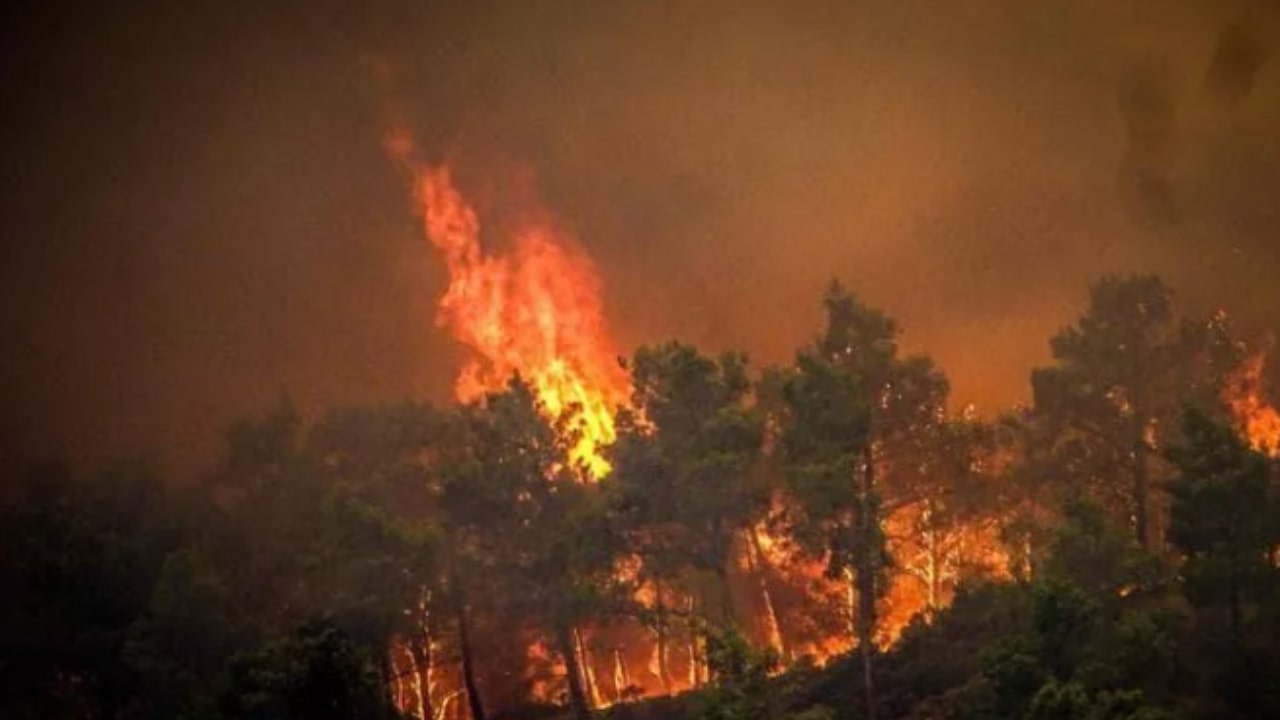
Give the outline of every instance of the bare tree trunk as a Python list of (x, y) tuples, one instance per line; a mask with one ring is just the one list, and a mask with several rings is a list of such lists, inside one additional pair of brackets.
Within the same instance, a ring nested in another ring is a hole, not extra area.
[(939, 547), (936, 529), (934, 525), (934, 515), (931, 501), (927, 501), (923, 510), (926, 528), (924, 534), (926, 549), (927, 608), (930, 618), (936, 612), (940, 604), (941, 566)]
[(697, 626), (696, 612), (697, 606), (695, 595), (690, 594), (688, 601), (688, 614), (689, 622), (688, 649), (689, 663), (688, 670), (690, 687), (695, 688), (701, 686), (701, 659), (699, 648), (702, 632)]
[(850, 638), (856, 639), (858, 635), (858, 612), (857, 601), (858, 597), (856, 573), (854, 569), (846, 566), (844, 573), (846, 582), (845, 593), (845, 609), (848, 621), (848, 632)]
[(623, 655), (621, 648), (615, 646), (613, 653), (614, 664), (613, 673), (613, 680), (615, 691), (615, 702), (624, 702), (627, 698), (627, 690), (632, 685), (626, 661)]
[(1145, 450), (1135, 448), (1135, 457), (1133, 466), (1134, 482), (1134, 493), (1135, 533), (1140, 546), (1147, 550), (1152, 550), (1152, 542), (1149, 529), (1149, 481), (1145, 454)]
[(413, 639), (409, 644), (409, 648), (414, 667), (416, 701), (418, 709), (418, 717), (428, 720), (434, 717), (432, 694), (433, 653), (431, 647), (431, 638), (427, 636)]
[(407, 645), (413, 667), (417, 714), (422, 720), (433, 720), (434, 714), (432, 693), (434, 663), (433, 642), (433, 633), (430, 610), (430, 591), (423, 589), (420, 594), (418, 608), (418, 629)]
[(1154, 551), (1159, 543), (1152, 511), (1149, 462), (1152, 448), (1155, 439), (1149, 418), (1148, 404), (1141, 398), (1136, 398), (1133, 405), (1134, 422), (1139, 423), (1132, 431), (1134, 499), (1135, 533), (1141, 547), (1149, 551)]
[(601, 696), (589, 648), (585, 642), (579, 629), (575, 626), (572, 631), (572, 635), (579, 658), (579, 662), (587, 696), (590, 707), (598, 707), (601, 703)]
[[(408, 672), (410, 679), (408, 692), (399, 689), (396, 705), (402, 716), (406, 711), (413, 717), (424, 718), (423, 697), (420, 677), (418, 673), (417, 662), (411, 646), (413, 640), (406, 640), (403, 649), (409, 665)], [(403, 673), (397, 672), (397, 680)]]
[(387, 651), (388, 657), (381, 661), (379, 673), (383, 682), (384, 698), (389, 706), (395, 708), (404, 707), (406, 703), (403, 676), (396, 670), (393, 653), (394, 644)]
[[(456, 610), (462, 665), (463, 680), (472, 720), (487, 720), (475, 674), (474, 661), (470, 638), (469, 617), (463, 600), (459, 597), (456, 602)], [(455, 583), (454, 593), (460, 592)]]
[(732, 555), (727, 555), (723, 563), (718, 566), (715, 573), (717, 580), (717, 590), (721, 630), (737, 629), (736, 614), (733, 606), (732, 591), (728, 568)]
[(663, 685), (664, 691), (669, 696), (672, 692), (672, 682), (670, 673), (669, 652), (668, 621), (662, 591), (662, 586), (660, 581), (655, 580), (655, 609), (656, 621), (655, 625), (656, 643), (655, 651), (656, 655), (656, 662), (659, 678)]
[[(455, 697), (455, 700), (453, 704), (454, 712), (454, 720), (465, 720), (463, 712), (463, 703)], [(465, 678), (461, 677), (461, 668), (459, 668), (460, 677), (463, 681), (461, 684), (463, 688), (461, 692), (457, 694), (461, 696), (466, 696), (465, 685)], [(471, 709), (468, 702), (467, 712), (470, 713)]]
[(402, 689), (402, 678), (395, 670), (394, 659), (391, 654), (389, 647), (385, 652), (380, 653), (379, 663), (379, 672), (381, 676), (383, 692), (383, 701), (382, 718), (397, 718), (399, 706), (398, 702)]
[(566, 623), (557, 628), (557, 637), (560, 652), (565, 663), (570, 703), (574, 716), (578, 720), (590, 720), (590, 710), (583, 684), (583, 671), (579, 661), (579, 656), (577, 648), (580, 638)]
[(719, 630), (737, 629), (730, 577), (731, 567), (735, 559), (734, 550), (734, 541), (736, 533), (724, 529), (724, 523), (718, 520), (714, 527), (715, 546), (712, 558), (713, 573), (716, 579), (715, 598), (704, 598), (704, 611), (710, 611), (714, 608), (718, 615), (716, 619), (720, 625)]
[(696, 667), (698, 674), (698, 682), (699, 686), (705, 685), (711, 682), (714, 678), (708, 655), (708, 640), (707, 631), (704, 627), (698, 634), (695, 640), (695, 647), (697, 654), (697, 663)]
[(863, 679), (866, 702), (865, 720), (875, 720), (875, 700), (872, 663), (873, 651), (872, 635), (876, 624), (876, 579), (877, 565), (874, 526), (878, 519), (874, 517), (871, 496), (874, 485), (875, 462), (872, 444), (868, 442), (863, 451), (862, 483), (859, 488), (860, 511), (858, 521), (858, 532), (860, 536), (856, 558), (857, 565), (855, 574), (858, 598), (858, 611), (856, 619), (859, 647), (863, 668)]
[(765, 629), (770, 645), (783, 660), (789, 658), (780, 623), (769, 588), (769, 565), (759, 540), (757, 528), (753, 526), (747, 533), (747, 556), (750, 570), (756, 575), (765, 612)]
[(872, 661), (874, 650), (872, 632), (875, 622), (875, 595), (871, 578), (865, 578), (866, 573), (858, 572), (859, 596), (858, 639), (863, 668), (863, 679), (866, 696), (866, 720), (874, 720), (875, 712), (875, 702)]

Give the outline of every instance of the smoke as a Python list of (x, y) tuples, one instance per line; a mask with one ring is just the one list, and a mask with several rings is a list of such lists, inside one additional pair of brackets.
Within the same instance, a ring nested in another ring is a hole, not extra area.
[(992, 407), (1026, 398), (1026, 371), (1047, 356), (1047, 337), (1082, 308), (1088, 283), (1104, 272), (1155, 271), (1167, 275), (1193, 306), (1224, 305), (1257, 332), (1280, 327), (1276, 188), (1280, 186), (1280, 75), (1274, 3), (1263, 2), (1000, 0), (950, 4), (884, 0), (858, 3), (315, 3), (274, 10), (216, 4), (172, 10), (160, 5), (17, 18), (8, 24), (15, 124), (3, 191), (10, 260), (4, 264), (5, 457), (65, 456), (94, 462), (119, 453), (153, 452), (185, 474), (211, 461), (224, 423), (290, 396), (303, 410), (421, 396), (447, 402), (459, 351), (432, 323), (444, 270), (418, 234), (404, 179), (382, 159), (382, 100), (366, 59), (380, 57), (393, 69), (403, 117), (429, 162), (450, 161), (463, 188), (489, 214), (531, 173), (539, 195), (592, 254), (605, 281), (606, 313), (623, 348), (676, 336), (710, 348), (746, 348), (758, 362), (784, 361), (817, 327), (820, 289), (833, 275), (902, 321), (909, 347), (932, 353), (952, 377), (956, 400)]

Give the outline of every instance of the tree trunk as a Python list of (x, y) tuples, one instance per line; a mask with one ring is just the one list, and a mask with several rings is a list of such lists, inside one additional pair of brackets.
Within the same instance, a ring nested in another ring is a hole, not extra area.
[(667, 695), (672, 694), (672, 682), (670, 672), (669, 655), (669, 643), (667, 619), (661, 583), (655, 579), (655, 609), (656, 621), (655, 625), (656, 641), (656, 662), (659, 678)]
[[(464, 685), (472, 720), (487, 720), (475, 674), (474, 661), (470, 639), (469, 619), (464, 601), (458, 597), (455, 610), (457, 618), (462, 665), (462, 670)], [(456, 585), (453, 589), (455, 593), (461, 592)]]
[(708, 601), (704, 603), (704, 610), (710, 610), (714, 607), (718, 614), (719, 630), (737, 629), (730, 577), (730, 568), (734, 561), (734, 531), (726, 530), (723, 521), (717, 520), (714, 526), (713, 538), (716, 538), (712, 561), (714, 574), (716, 580), (715, 597), (716, 607)]
[(614, 666), (613, 673), (613, 680), (615, 691), (615, 702), (623, 702), (628, 699), (628, 689), (632, 684), (630, 677), (629, 670), (621, 648), (615, 646), (613, 653)]
[(410, 637), (407, 645), (414, 675), (414, 686), (418, 717), (424, 720), (434, 720), (434, 711), (432, 695), (433, 673), (434, 669), (433, 638), (430, 609), (431, 592), (424, 588), (420, 592), (418, 607), (418, 631)]
[(757, 528), (753, 526), (748, 531), (748, 557), (753, 571), (757, 576), (765, 613), (766, 632), (770, 643), (781, 659), (788, 659), (788, 654), (779, 619), (770, 593), (768, 580), (769, 566), (758, 537)]
[(924, 511), (926, 528), (924, 535), (926, 544), (927, 608), (930, 619), (936, 612), (940, 604), (942, 565), (937, 532), (935, 524), (936, 520), (931, 502), (927, 501)]
[(863, 667), (863, 680), (866, 697), (866, 720), (874, 720), (875, 699), (872, 666), (874, 649), (872, 635), (875, 619), (875, 608), (874, 581), (867, 573), (858, 572), (859, 615), (857, 620), (859, 649)]
[(409, 647), (414, 666), (418, 711), (419, 717), (425, 720), (432, 720), (434, 713), (432, 694), (433, 656), (430, 635), (424, 635), (409, 643)]
[(731, 585), (727, 565), (732, 561), (727, 558), (716, 569), (717, 584), (717, 590), (721, 630), (736, 629), (735, 611), (733, 605)]
[[(399, 716), (398, 696), (402, 691), (402, 679), (395, 669), (394, 659), (391, 655), (391, 651), (389, 647), (385, 652), (380, 653), (379, 662), (379, 672), (381, 676), (383, 692), (383, 706), (382, 717), (390, 719)], [(394, 687), (392, 683), (394, 679)]]
[(598, 707), (601, 703), (599, 685), (595, 674), (595, 670), (589, 648), (585, 642), (579, 629), (575, 626), (572, 631), (572, 636), (575, 646), (581, 671), (589, 707)]
[(1029, 583), (1035, 579), (1036, 575), (1034, 565), (1034, 560), (1032, 543), (1030, 530), (1028, 531), (1023, 543), (1023, 549), (1024, 563), (1026, 571), (1026, 581)]
[(873, 530), (877, 518), (872, 517), (871, 493), (874, 487), (874, 455), (871, 443), (867, 443), (863, 452), (862, 482), (858, 492), (860, 507), (858, 522), (858, 532), (860, 536), (856, 558), (857, 565), (855, 574), (858, 597), (858, 611), (856, 620), (860, 655), (862, 659), (866, 710), (865, 720), (875, 720), (875, 701), (872, 664), (872, 636), (876, 623), (876, 589), (875, 584), (877, 567), (875, 534)]
[(1140, 546), (1147, 550), (1151, 550), (1153, 545), (1149, 530), (1149, 480), (1148, 476), (1145, 450), (1141, 441), (1136, 449), (1133, 468), (1134, 492), (1135, 533)]
[(688, 631), (688, 655), (689, 659), (688, 670), (689, 684), (690, 688), (698, 688), (701, 684), (701, 659), (699, 651), (699, 642), (702, 636), (702, 631), (698, 626), (696, 614), (697, 608), (696, 598), (694, 594), (690, 594), (688, 600), (688, 616), (689, 620)]
[(578, 720), (590, 720), (590, 711), (582, 679), (582, 668), (580, 664), (575, 639), (575, 632), (566, 624), (562, 624), (557, 629), (557, 636), (560, 652), (565, 663), (570, 704), (574, 717)]
[(1136, 398), (1133, 405), (1135, 426), (1131, 430), (1133, 457), (1134, 527), (1136, 537), (1141, 547), (1148, 551), (1157, 550), (1159, 544), (1152, 512), (1149, 460), (1155, 439), (1150, 420), (1149, 405), (1143, 398)]

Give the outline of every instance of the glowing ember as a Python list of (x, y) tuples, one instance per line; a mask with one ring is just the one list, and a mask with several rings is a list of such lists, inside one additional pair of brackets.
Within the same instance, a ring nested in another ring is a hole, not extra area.
[(1228, 382), (1224, 399), (1251, 445), (1259, 451), (1273, 455), (1280, 455), (1280, 413), (1264, 398), (1262, 375), (1265, 362), (1265, 354), (1257, 353), (1246, 360), (1233, 378)]
[[(455, 394), (464, 402), (502, 388), (517, 374), (531, 384), (549, 415), (578, 435), (571, 455), (596, 479), (610, 472), (600, 450), (615, 439), (614, 409), (627, 398), (628, 383), (605, 326), (598, 278), (592, 260), (544, 213), (535, 213), (501, 237), (482, 236), (480, 216), (456, 186), (449, 168), (415, 163), (412, 137), (397, 131), (386, 138), (386, 151), (410, 170), (426, 236), (446, 260), (450, 285), (440, 300), (437, 322), (472, 352), (455, 382)], [(616, 574), (636, 586), (636, 600), (661, 620), (649, 626), (632, 619), (573, 628), (573, 650), (590, 705), (598, 709), (643, 696), (684, 691), (706, 682), (705, 646), (695, 622), (697, 593), (678, 585), (661, 586), (646, 578), (638, 559), (630, 558), (620, 563)], [(741, 537), (741, 555), (731, 573), (731, 590), (749, 633), (760, 646), (771, 646), (787, 663), (804, 657), (820, 665), (851, 649), (849, 581), (827, 576), (825, 559), (806, 556), (788, 537), (772, 534), (766, 522)], [(877, 644), (892, 644), (913, 616), (948, 604), (962, 568), (981, 560), (999, 566), (1003, 558), (993, 558), (998, 544), (990, 527), (962, 527), (945, 534), (921, 535), (916, 509), (901, 509), (887, 520), (892, 552), (904, 572), (896, 573), (882, 603)], [(432, 706), (437, 714), (460, 690), (417, 672), (417, 661), (406, 655), (408, 674), (395, 688), (399, 705), (422, 718)], [(561, 702), (566, 668), (563, 657), (540, 641), (527, 647), (530, 695), (544, 702)], [(1259, 400), (1255, 376), (1239, 408), (1275, 412)]]
[[(604, 324), (599, 282), (591, 259), (549, 221), (533, 221), (515, 230), (502, 252), (487, 252), (480, 244), (480, 223), (476, 212), (454, 185), (448, 167), (415, 167), (416, 191), (429, 239), (445, 255), (451, 283), (440, 302), (438, 322), (473, 352), (454, 385), (459, 400), (467, 401), (502, 388), (517, 373), (533, 386), (550, 417), (565, 420), (578, 437), (571, 457), (585, 464), (592, 476), (598, 478), (610, 471), (599, 451), (614, 439), (614, 408), (626, 398), (627, 382)], [(406, 162), (413, 143), (401, 132), (388, 138), (387, 151)]]

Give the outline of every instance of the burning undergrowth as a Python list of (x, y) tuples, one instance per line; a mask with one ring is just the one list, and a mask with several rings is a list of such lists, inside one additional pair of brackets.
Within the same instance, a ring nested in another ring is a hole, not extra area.
[[(828, 297), (828, 334), (798, 356), (797, 365), (751, 387), (741, 358), (706, 359), (677, 343), (641, 353), (629, 367), (620, 361), (605, 320), (600, 278), (590, 258), (549, 212), (537, 207), (487, 224), (456, 183), (449, 166), (418, 164), (410, 135), (399, 131), (385, 143), (392, 157), (410, 172), (425, 236), (445, 262), (450, 277), (435, 320), (468, 351), (454, 386), (458, 402), (478, 406), (517, 377), (526, 382), (543, 417), (567, 443), (567, 465), (547, 466), (558, 482), (585, 483), (604, 496), (633, 494), (616, 517), (631, 549), (611, 566), (614, 605), (585, 619), (543, 626), (516, 618), (485, 598), (469, 602), (471, 638), (462, 636), (458, 618), (431, 619), (433, 603), (417, 607), (419, 636), (402, 638), (391, 650), (397, 706), (416, 717), (466, 718), (468, 696), (482, 688), (489, 702), (507, 707), (527, 702), (601, 707), (698, 688), (713, 681), (707, 637), (732, 627), (779, 658), (779, 667), (823, 663), (856, 647), (859, 636), (885, 649), (912, 621), (927, 620), (948, 604), (962, 583), (1032, 572), (1036, 539), (1018, 529), (1052, 512), (1025, 496), (1028, 467), (1061, 450), (1027, 440), (1047, 423), (1025, 412), (1015, 431), (946, 408), (947, 380), (926, 358), (898, 357), (893, 322), (838, 291)], [(849, 512), (826, 517), (795, 495), (786, 478), (813, 472), (788, 465), (784, 427), (803, 406), (780, 401), (814, 359), (858, 368), (854, 389), (871, 397), (856, 459), (833, 455), (837, 486), (856, 489)], [(1259, 450), (1275, 451), (1280, 423), (1262, 388), (1262, 353), (1234, 363), (1220, 384), (1222, 409)], [(681, 482), (727, 482), (725, 467), (743, 481), (730, 494), (754, 497), (752, 509), (706, 509), (710, 530), (688, 533), (676, 519), (700, 501), (675, 494), (665, 516), (637, 496), (662, 494)], [(745, 454), (698, 469), (698, 442), (704, 433), (723, 448), (745, 441)], [(1104, 408), (1123, 427), (1135, 410), (1124, 387), (1105, 391)], [(869, 526), (883, 547), (881, 560), (858, 555), (865, 544)], [(1139, 427), (1153, 453), (1163, 447), (1154, 419)], [(709, 413), (672, 409), (687, 401), (713, 408)], [(682, 476), (673, 457), (694, 463), (694, 475)], [(467, 669), (469, 653), (484, 656), (483, 667)]]

